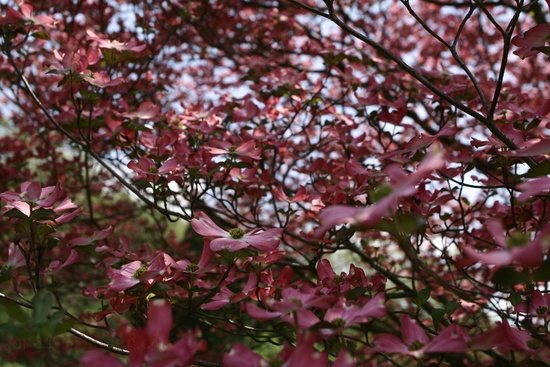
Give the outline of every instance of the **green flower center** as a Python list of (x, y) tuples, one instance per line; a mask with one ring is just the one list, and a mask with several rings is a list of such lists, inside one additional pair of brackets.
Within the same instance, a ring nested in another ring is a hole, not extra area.
[(231, 145), (228, 149), (228, 151), (232, 153), (236, 151), (237, 149), (237, 148), (234, 144), (232, 147)]
[(409, 351), (415, 351), (420, 349), (425, 345), (422, 342), (417, 340), (409, 345), (408, 348)]
[(337, 283), (342, 283), (344, 281), (344, 277), (343, 277), (340, 275), (335, 275), (333, 278), (334, 282)]
[(536, 309), (536, 313), (539, 315), (544, 315), (548, 310), (548, 308), (543, 306), (541, 306)]
[(342, 327), (346, 324), (344, 320), (340, 318), (335, 318), (335, 319), (331, 321), (331, 325), (332, 324), (337, 327)]
[(147, 267), (140, 267), (140, 268), (136, 270), (133, 276), (134, 278), (139, 279), (139, 277), (147, 271)]
[(229, 235), (234, 239), (238, 239), (242, 238), (245, 234), (245, 233), (242, 229), (238, 228), (234, 228), (229, 231)]
[(529, 348), (533, 349), (537, 349), (541, 347), (542, 343), (540, 341), (536, 340), (530, 340), (526, 343)]
[(189, 264), (186, 268), (186, 270), (192, 272), (197, 271), (199, 267), (198, 266), (197, 264)]
[(151, 167), (149, 168), (151, 169), (149, 169), (151, 173), (155, 174), (159, 172), (159, 169), (157, 167), (153, 166)]

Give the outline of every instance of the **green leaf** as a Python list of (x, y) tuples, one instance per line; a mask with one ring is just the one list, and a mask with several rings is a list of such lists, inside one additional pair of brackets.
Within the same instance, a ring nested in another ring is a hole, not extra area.
[(16, 303), (9, 300), (3, 299), (5, 298), (0, 298), (0, 305), (8, 314), (11, 318), (15, 320), (23, 323), (28, 321), (29, 317), (27, 313)]
[(358, 287), (351, 290), (346, 293), (345, 298), (348, 300), (354, 300), (364, 295), (369, 290), (365, 287)]
[(10, 269), (8, 268), (0, 268), (0, 284), (4, 282), (9, 281), (12, 279), (12, 274)]
[(533, 275), (533, 280), (539, 282), (545, 282), (550, 281), (550, 260), (547, 260), (539, 266)]
[(11, 209), (2, 215), (11, 218), (23, 219), (27, 219), (30, 218), (17, 209), (13, 208), (14, 209)]
[(398, 226), (398, 229), (406, 234), (410, 234), (418, 231), (425, 228), (426, 224), (425, 220), (420, 216), (413, 213), (400, 213), (396, 218), (396, 222)]
[(390, 184), (384, 184), (377, 187), (373, 190), (369, 192), (369, 200), (371, 203), (375, 203), (379, 201), (390, 194), (393, 190)]
[(55, 216), (55, 212), (51, 209), (49, 209), (39, 208), (31, 213), (31, 218), (37, 220), (43, 220), (52, 218)]
[(42, 31), (39, 31), (32, 33), (32, 37), (33, 36), (40, 39), (45, 40), (49, 40), (49, 38), (46, 32)]
[(49, 315), (54, 305), (55, 301), (55, 296), (50, 292), (46, 290), (40, 290), (33, 300), (32, 323), (37, 325), (41, 324), (46, 323)]
[(519, 304), (522, 300), (521, 294), (513, 292), (515, 293), (511, 293), (509, 297), (509, 300), (512, 305), (513, 306), (517, 306), (515, 305)]
[(455, 301), (451, 301), (444, 306), (446, 314), (450, 315), (449, 316), (456, 311), (456, 310), (459, 306), (460, 305), (459, 302)]
[(550, 175), (550, 160), (545, 160), (535, 166), (530, 168), (525, 175), (525, 177), (530, 178), (540, 177)]
[(63, 318), (65, 315), (65, 311), (63, 310), (58, 310), (50, 317), (47, 323), (48, 327), (48, 336), (55, 336), (55, 333), (58, 326), (61, 322)]
[(417, 292), (417, 295), (412, 298), (413, 303), (419, 307), (427, 302), (430, 297), (430, 292), (431, 292), (429, 288), (425, 288)]
[(435, 328), (437, 329), (439, 323), (445, 314), (447, 313), (445, 309), (439, 308), (434, 308), (431, 313), (432, 319), (434, 323)]
[(64, 333), (69, 331), (76, 323), (74, 320), (67, 320), (57, 324), (52, 334), (52, 336), (56, 336)]
[(516, 285), (521, 284), (526, 284), (530, 282), (529, 277), (525, 273), (517, 271), (514, 267), (510, 266), (506, 266), (496, 270), (493, 276), (492, 280), (494, 284), (504, 289), (508, 289), (512, 288)]
[(535, 47), (535, 49), (542, 53), (546, 54), (546, 55), (550, 56), (550, 47), (548, 46), (544, 46), (546, 47)]

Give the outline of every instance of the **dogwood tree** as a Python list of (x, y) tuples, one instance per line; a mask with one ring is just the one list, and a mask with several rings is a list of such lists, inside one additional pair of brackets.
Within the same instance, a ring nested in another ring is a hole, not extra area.
[(141, 366), (276, 366), (545, 365), (550, 362), (549, 224), (550, 122), (548, 1), (410, 0), (358, 1), (332, 0), (90, 1), (0, 2), (1, 163), (0, 197), (2, 202), (0, 324), (3, 362), (14, 361), (28, 365)]

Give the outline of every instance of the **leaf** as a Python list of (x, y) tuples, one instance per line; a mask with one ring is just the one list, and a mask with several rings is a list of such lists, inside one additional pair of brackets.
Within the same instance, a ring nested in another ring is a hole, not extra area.
[(516, 285), (521, 284), (525, 284), (529, 283), (529, 277), (525, 273), (517, 271), (513, 266), (506, 266), (496, 270), (493, 276), (492, 280), (494, 284), (502, 288), (507, 289), (513, 288)]
[(58, 310), (50, 317), (47, 324), (48, 326), (48, 335), (51, 336), (55, 336), (56, 331), (62, 320), (65, 315), (65, 311), (63, 310)]
[(40, 39), (45, 40), (49, 40), (49, 38), (46, 32), (42, 31), (39, 31), (32, 33), (32, 37), (33, 36)]
[(544, 47), (537, 47), (533, 48), (540, 52), (545, 54), (546, 55), (550, 56), (550, 46), (546, 46)]
[(52, 336), (56, 336), (64, 333), (69, 331), (76, 323), (74, 320), (66, 320), (56, 325), (52, 333)]
[(539, 282), (546, 282), (550, 280), (550, 260), (547, 260), (539, 266), (533, 275), (533, 280)]
[(49, 315), (54, 305), (55, 301), (55, 296), (50, 292), (46, 290), (40, 290), (33, 300), (32, 323), (37, 325), (41, 324), (46, 323)]
[(41, 220), (50, 219), (54, 217), (55, 213), (52, 209), (48, 209), (40, 208), (32, 212), (31, 217), (32, 219), (37, 220)]
[(23, 219), (27, 219), (30, 218), (17, 209), (13, 208), (14, 209), (11, 209), (2, 215), (11, 218)]
[(515, 305), (519, 304), (522, 300), (521, 294), (513, 292), (515, 293), (511, 293), (509, 297), (509, 300), (512, 305), (513, 306), (517, 306)]
[(9, 268), (0, 268), (0, 284), (4, 282), (8, 281), (12, 279), (12, 274)]
[(346, 293), (345, 298), (348, 300), (354, 300), (364, 295), (369, 290), (365, 287), (358, 287), (351, 290)]
[(550, 160), (544, 160), (535, 166), (530, 168), (525, 175), (525, 177), (529, 178), (540, 177), (550, 175)]
[(450, 316), (451, 315), (452, 315), (460, 305), (459, 302), (455, 301), (451, 301), (444, 306), (446, 314)]
[(434, 323), (435, 328), (437, 329), (439, 323), (445, 314), (447, 313), (445, 309), (439, 308), (434, 308), (431, 313), (432, 319)]
[(27, 313), (16, 303), (6, 299), (2, 298), (0, 298), (0, 304), (5, 310), (11, 318), (15, 320), (23, 323), (28, 321), (29, 317)]
[(432, 291), (428, 288), (425, 288), (417, 292), (417, 295), (412, 298), (413, 303), (419, 307), (427, 302), (430, 297), (430, 292)]
[(426, 224), (425, 220), (420, 216), (413, 213), (403, 213), (396, 216), (396, 220), (399, 230), (406, 234), (410, 234), (418, 231), (425, 228)]

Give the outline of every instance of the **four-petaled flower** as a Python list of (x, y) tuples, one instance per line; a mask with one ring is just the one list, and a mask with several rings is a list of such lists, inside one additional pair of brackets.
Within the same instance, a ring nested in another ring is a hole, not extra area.
[(191, 220), (191, 225), (196, 232), (207, 237), (211, 237), (210, 248), (214, 251), (228, 250), (230, 252), (234, 252), (251, 246), (262, 251), (271, 251), (276, 249), (280, 242), (280, 236), (284, 230), (275, 228), (266, 230), (259, 229), (255, 229), (247, 233), (243, 230), (239, 228), (234, 228), (228, 231), (224, 230), (216, 225), (210, 218), (203, 213), (199, 213), (199, 219)]
[(91, 30), (87, 30), (86, 33), (89, 40), (95, 41), (98, 43), (98, 47), (105, 49), (113, 49), (119, 51), (128, 51), (137, 53), (142, 51), (146, 48), (146, 44), (139, 45), (134, 41), (129, 42), (125, 43), (117, 41), (112, 41), (108, 39), (103, 38)]
[(261, 149), (257, 147), (255, 141), (249, 141), (244, 143), (239, 146), (233, 145), (227, 142), (220, 142), (218, 147), (210, 147), (208, 146), (204, 147), (207, 151), (214, 155), (222, 155), (239, 156), (242, 160), (244, 157), (245, 161), (248, 158), (255, 160), (261, 160)]
[(402, 340), (392, 334), (382, 334), (376, 337), (373, 342), (373, 350), (378, 352), (395, 353), (403, 354), (421, 358), (425, 353), (459, 353), (467, 350), (467, 343), (470, 339), (469, 335), (460, 326), (453, 324), (447, 327), (437, 335), (434, 339), (430, 339), (420, 325), (411, 319), (408, 315), (403, 315), (401, 322), (401, 328)]

